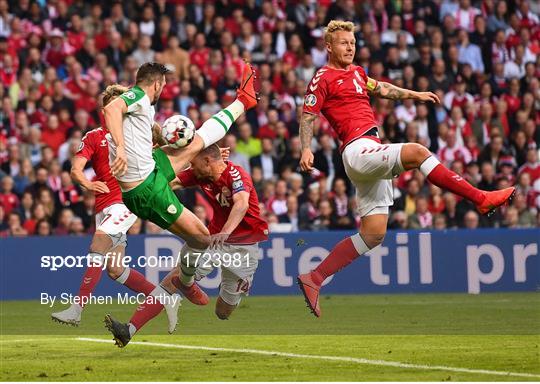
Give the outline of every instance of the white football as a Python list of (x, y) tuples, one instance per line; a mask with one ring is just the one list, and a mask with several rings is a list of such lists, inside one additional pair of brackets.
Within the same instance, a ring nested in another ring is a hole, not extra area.
[(181, 148), (190, 144), (194, 137), (195, 131), (195, 127), (193, 121), (187, 117), (182, 115), (174, 115), (165, 120), (162, 126), (162, 136), (167, 143), (169, 145), (174, 148)]

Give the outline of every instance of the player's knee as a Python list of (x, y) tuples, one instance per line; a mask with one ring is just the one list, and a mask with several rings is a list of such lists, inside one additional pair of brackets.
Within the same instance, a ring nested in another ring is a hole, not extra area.
[(93, 237), (90, 247), (90, 252), (94, 253), (98, 253), (104, 255), (112, 246), (112, 242), (108, 235), (103, 232), (99, 231), (96, 231), (95, 235)]
[(221, 310), (222, 309), (216, 308), (215, 311), (216, 316), (221, 320), (228, 320), (230, 315), (230, 312)]
[(367, 246), (371, 249), (372, 249), (378, 246), (383, 243), (386, 233), (374, 234), (370, 234), (362, 233), (362, 237)]
[(107, 273), (110, 278), (114, 280), (118, 279), (121, 276), (124, 269), (123, 267), (115, 266), (111, 265), (107, 267)]
[(412, 146), (413, 144), (414, 155), (414, 159), (417, 166), (418, 168), (424, 160), (431, 155), (430, 151), (424, 146), (420, 144), (416, 143), (411, 143)]

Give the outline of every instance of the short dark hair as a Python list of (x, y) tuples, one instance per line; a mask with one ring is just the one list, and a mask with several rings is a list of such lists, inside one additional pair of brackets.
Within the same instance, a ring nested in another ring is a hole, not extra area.
[(214, 160), (218, 160), (222, 159), (221, 151), (219, 146), (217, 144), (213, 144), (202, 150), (199, 154), (201, 156), (207, 156)]
[(136, 78), (136, 84), (149, 85), (157, 81), (161, 82), (162, 76), (170, 72), (171, 72), (166, 66), (160, 63), (152, 62), (148, 62), (141, 65), (137, 71)]

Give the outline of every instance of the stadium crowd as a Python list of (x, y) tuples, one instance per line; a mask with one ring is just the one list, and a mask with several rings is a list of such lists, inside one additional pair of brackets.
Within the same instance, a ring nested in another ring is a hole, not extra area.
[[(156, 109), (158, 123), (177, 112), (189, 116), (197, 126), (233, 100), (244, 59), (254, 63), (259, 73), (261, 101), (256, 109), (240, 119), (221, 145), (231, 147), (231, 160), (250, 171), (265, 215), (273, 231), (348, 229), (357, 227), (354, 192), (347, 180), (332, 129), (322, 118), (313, 140), (316, 173), (309, 175), (299, 173), (300, 145), (298, 126), (306, 85), (326, 60), (323, 26), (331, 19), (353, 20), (358, 27), (356, 61), (373, 77), (407, 88), (437, 92), (443, 105), (416, 104), (411, 99), (399, 104), (385, 99), (373, 99), (372, 105), (384, 142), (417, 142), (425, 145), (453, 170), (481, 189), (492, 190), (516, 184), (518, 192), (512, 204), (488, 218), (479, 216), (471, 204), (426, 182), (420, 172), (406, 172), (394, 180), (394, 200), (390, 221), (392, 228), (531, 227), (540, 226), (540, 26), (538, 1), (471, 0), (270, 1), (251, 0), (193, 1), (164, 1), (0, 0), (0, 236), (84, 234), (93, 231), (94, 194), (73, 184), (69, 174), (72, 159), (85, 132), (101, 125), (99, 93), (110, 83), (133, 84), (137, 66), (147, 61), (163, 62), (173, 68)], [(205, 222), (214, 214), (199, 191), (180, 191), (182, 201)], [(138, 221), (129, 233), (160, 233), (157, 226)]]

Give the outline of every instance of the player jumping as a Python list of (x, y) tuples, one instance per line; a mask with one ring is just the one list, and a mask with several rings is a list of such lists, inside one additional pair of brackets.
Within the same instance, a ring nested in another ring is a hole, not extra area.
[(460, 176), (444, 167), (424, 146), (416, 143), (394, 144), (381, 144), (369, 97), (374, 96), (395, 100), (414, 99), (419, 101), (440, 103), (439, 98), (432, 92), (418, 92), (397, 87), (389, 83), (377, 81), (367, 76), (362, 67), (353, 65), (356, 44), (353, 23), (333, 20), (328, 24), (324, 35), (329, 59), (328, 64), (318, 70), (308, 86), (305, 98), (300, 130), (302, 145), (302, 154), (300, 165), (303, 171), (312, 172), (314, 155), (310, 149), (313, 133), (313, 127), (318, 114), (322, 112), (334, 129), (342, 143), (340, 150), (347, 175), (355, 185), (361, 222), (360, 232), (343, 240), (334, 247), (326, 258), (312, 272), (300, 275), (297, 280), (309, 307), (315, 316), (320, 317), (319, 292), (324, 280), (348, 265), (359, 256), (381, 244), (386, 234), (389, 208), (393, 203), (393, 195), (391, 179), (406, 170), (419, 169), (431, 183), (450, 191), (473, 202), (481, 214), (490, 214), (498, 207), (509, 201), (515, 191), (513, 187), (491, 192), (482, 191), (472, 186)]
[[(164, 65), (157, 63), (145, 63), (138, 70), (136, 76), (136, 85), (104, 108), (104, 117), (110, 133), (107, 137), (109, 145), (111, 170), (118, 181), (122, 192), (122, 198), (127, 207), (140, 218), (150, 221), (184, 239), (186, 251), (181, 258), (181, 271), (178, 287), (185, 297), (196, 305), (206, 305), (209, 301), (208, 296), (195, 284), (190, 263), (196, 258), (184, 256), (203, 252), (210, 244), (210, 233), (203, 223), (190, 211), (184, 207), (173, 192), (169, 184), (200, 151), (224, 137), (235, 120), (247, 110), (257, 105), (257, 99), (254, 87), (254, 70), (249, 64), (245, 66), (235, 101), (208, 120), (198, 129), (192, 142), (184, 148), (176, 149), (166, 146), (153, 151), (152, 138), (152, 129), (154, 125), (154, 106), (157, 102), (165, 84), (165, 74), (169, 72)], [(160, 312), (164, 306), (154, 302), (145, 303), (147, 310), (137, 312), (130, 321), (130, 330), (132, 334), (151, 318)], [(176, 289), (170, 284), (161, 283), (171, 293)]]
[[(176, 179), (171, 182), (173, 188), (199, 186), (204, 191), (212, 206), (214, 213), (209, 229), (213, 239), (211, 248), (198, 257), (198, 267), (188, 271), (197, 276), (197, 280), (206, 276), (216, 267), (221, 267), (221, 281), (219, 297), (216, 302), (215, 312), (218, 318), (223, 320), (228, 319), (241, 300), (241, 295), (247, 295), (252, 283), (254, 274), (258, 264), (259, 254), (258, 243), (267, 239), (268, 233), (267, 223), (260, 217), (258, 198), (250, 176), (245, 170), (231, 162), (224, 162), (218, 145), (213, 145), (200, 152), (192, 161), (192, 167), (179, 173)], [(130, 324), (124, 324), (107, 315), (110, 329), (118, 346), (123, 347), (131, 340)], [(172, 281), (178, 286), (178, 277), (174, 276)], [(149, 311), (145, 308), (139, 307), (137, 311)]]
[[(171, 296), (161, 287), (148, 282), (142, 274), (128, 267), (124, 267), (120, 261), (124, 255), (126, 244), (126, 234), (137, 218), (123, 203), (120, 188), (109, 167), (109, 152), (106, 137), (106, 130), (100, 127), (89, 131), (83, 138), (76, 154), (73, 159), (71, 173), (73, 180), (89, 191), (93, 191), (96, 195), (96, 231), (93, 237), (88, 256), (93, 265), (86, 268), (79, 290), (77, 302), (73, 303), (69, 308), (60, 312), (52, 313), (52, 319), (61, 323), (79, 326), (84, 305), (100, 280), (104, 264), (110, 278), (126, 286), (136, 292), (157, 298), (168, 298), (163, 300), (169, 320), (169, 330), (174, 330), (177, 322), (177, 312), (180, 301), (180, 295)], [(129, 89), (119, 85), (111, 85), (103, 92), (102, 102), (105, 106)], [(88, 180), (83, 171), (87, 161), (91, 161), (97, 180), (93, 181)]]

